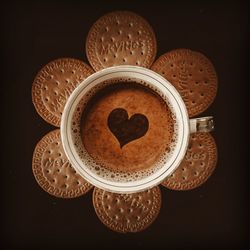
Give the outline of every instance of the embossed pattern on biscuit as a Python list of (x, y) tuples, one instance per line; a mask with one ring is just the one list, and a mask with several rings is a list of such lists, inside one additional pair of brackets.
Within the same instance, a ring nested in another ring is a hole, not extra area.
[(153, 30), (146, 20), (134, 13), (126, 11), (116, 11), (107, 14), (98, 19), (91, 28), (88, 34), (86, 42), (86, 52), (89, 62), (96, 71), (107, 67), (121, 65), (134, 65), (146, 67), (150, 67), (155, 58), (157, 46), (155, 35)]
[(151, 68), (154, 71), (160, 74), (164, 77), (171, 83), (174, 85), (182, 97), (187, 107), (190, 118), (201, 113), (207, 109), (213, 102), (215, 98), (217, 91), (218, 79), (214, 67), (208, 58), (202, 54), (198, 52), (187, 49), (177, 49), (169, 52), (159, 57), (154, 63)]
[(61, 116), (66, 102), (68, 98), (75, 88), (87, 77), (93, 73), (93, 71), (88, 65), (83, 62), (76, 59), (68, 58), (61, 58), (51, 62), (46, 65), (39, 71), (34, 80), (32, 87), (32, 100), (35, 107), (38, 113), (44, 120), (53, 125), (58, 127), (60, 126)]
[(160, 211), (161, 205), (161, 192), (159, 186), (153, 188), (146, 191), (130, 194), (117, 194), (105, 191), (95, 187), (93, 194), (93, 204), (97, 215), (103, 224), (112, 230), (122, 233), (135, 232), (143, 231), (152, 224), (157, 217)]
[(207, 133), (199, 133), (191, 135), (188, 149), (184, 158), (180, 165), (174, 173), (169, 177), (164, 180), (161, 184), (166, 187), (170, 189), (177, 190), (188, 190), (196, 188), (205, 183), (212, 174), (215, 169), (217, 162), (217, 147), (214, 139), (211, 134)]
[(44, 136), (37, 144), (33, 154), (32, 168), (34, 176), (37, 182), (45, 191), (54, 196), (62, 198), (72, 198), (80, 196), (84, 194), (89, 191), (93, 186), (86, 181), (73, 169), (66, 156), (63, 149), (60, 137), (60, 129), (51, 132)]

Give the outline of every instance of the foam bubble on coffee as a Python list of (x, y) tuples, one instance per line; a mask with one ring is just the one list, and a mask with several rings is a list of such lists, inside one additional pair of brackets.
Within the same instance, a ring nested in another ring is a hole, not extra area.
[[(158, 88), (154, 87), (148, 82), (143, 81), (135, 78), (117, 78), (107, 81), (103, 82), (99, 84), (85, 95), (78, 104), (73, 115), (71, 131), (75, 149), (84, 165), (95, 175), (95, 174), (107, 180), (117, 182), (126, 182), (137, 181), (145, 178), (149, 176), (158, 171), (163, 167), (172, 155), (176, 144), (178, 126), (176, 120), (176, 116), (173, 108), (167, 98)], [(150, 167), (131, 170), (123, 169), (119, 167), (115, 168), (111, 168), (106, 164), (100, 160), (94, 159), (87, 150), (83, 142), (81, 132), (81, 124), (82, 116), (89, 101), (100, 91), (108, 87), (116, 85), (121, 82), (125, 84), (137, 83), (139, 85), (145, 88), (149, 89), (158, 95), (165, 103), (171, 112), (171, 117), (173, 120), (173, 126), (168, 128), (172, 131), (168, 132), (172, 134), (170, 144), (158, 158)]]

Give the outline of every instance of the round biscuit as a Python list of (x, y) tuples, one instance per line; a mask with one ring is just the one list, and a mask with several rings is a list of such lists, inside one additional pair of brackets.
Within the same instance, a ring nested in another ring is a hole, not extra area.
[(107, 14), (98, 19), (91, 28), (88, 34), (86, 42), (86, 53), (89, 61), (93, 68), (97, 71), (107, 67), (122, 65), (133, 65), (145, 67), (150, 67), (155, 59), (157, 48), (156, 38), (153, 29), (145, 19), (135, 13), (127, 11), (116, 11)]
[(184, 159), (183, 160), (177, 170), (164, 180), (161, 184), (169, 189), (176, 190), (190, 190), (198, 187), (207, 181), (207, 180), (212, 174), (215, 169), (217, 162), (217, 147), (214, 139), (211, 134), (207, 133), (197, 133), (191, 135), (188, 149)]
[(151, 225), (158, 215), (161, 207), (161, 193), (160, 188), (157, 186), (153, 188), (146, 191), (130, 194), (119, 194), (108, 192), (98, 188), (94, 187), (93, 198), (93, 205), (96, 213), (101, 222), (109, 228), (114, 231), (122, 233), (126, 233), (130, 232), (133, 233), (138, 232), (144, 230)]
[(54, 196), (62, 198), (74, 198), (82, 195), (89, 191), (93, 186), (82, 178), (72, 167), (67, 158), (64, 152), (61, 140), (60, 134), (60, 130), (58, 129), (50, 132), (43, 137), (37, 144), (33, 153), (32, 168), (34, 176), (37, 182), (45, 191)]
[(81, 61), (76, 59), (68, 58), (61, 58), (50, 62), (41, 69), (36, 76), (33, 82), (32, 89), (32, 100), (36, 110), (41, 117), (46, 121), (51, 124), (58, 127), (60, 126), (61, 116), (66, 102), (69, 96), (78, 85), (86, 78), (94, 72), (88, 65)]
[(215, 98), (217, 91), (217, 87), (218, 83), (217, 76), (215, 69), (213, 65), (207, 57), (202, 54), (198, 52), (187, 49), (177, 49), (169, 52), (159, 57), (154, 63), (151, 68), (154, 71), (160, 74), (173, 84), (178, 91), (182, 97), (185, 103), (190, 117), (198, 115), (207, 109), (213, 102)]

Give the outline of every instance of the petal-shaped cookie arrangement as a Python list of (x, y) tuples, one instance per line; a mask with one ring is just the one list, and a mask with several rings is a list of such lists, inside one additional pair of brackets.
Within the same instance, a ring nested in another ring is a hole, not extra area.
[[(207, 57), (199, 52), (188, 49), (178, 49), (167, 52), (154, 62), (157, 50), (156, 36), (150, 24), (142, 17), (132, 12), (126, 11), (115, 11), (100, 17), (91, 27), (86, 40), (86, 54), (92, 68), (86, 63), (80, 60), (72, 58), (60, 58), (48, 63), (37, 73), (32, 86), (32, 100), (37, 113), (47, 122), (55, 126), (60, 127), (61, 116), (66, 102), (73, 90), (86, 78), (97, 71), (107, 67), (121, 65), (132, 65), (150, 68), (167, 79), (179, 92), (185, 103), (190, 117), (198, 115), (205, 111), (213, 102), (216, 96), (218, 81), (216, 72), (212, 63)], [(96, 213), (101, 222), (113, 231), (124, 233), (142, 231), (152, 224), (159, 214), (161, 206), (161, 188), (157, 186), (151, 189), (139, 193), (127, 194), (117, 194), (105, 191), (95, 187), (93, 193), (93, 205)], [(62, 145), (60, 135), (60, 129), (56, 129), (45, 135), (37, 144), (33, 152), (32, 168), (35, 179), (41, 188), (51, 195), (62, 198), (73, 198), (81, 196), (91, 190), (93, 186), (77, 173), (66, 157)], [(190, 136), (189, 146), (184, 159), (174, 173), (162, 182), (162, 186), (172, 190), (189, 190), (199, 187), (208, 179), (215, 169), (217, 161), (217, 149), (215, 141), (210, 133), (198, 133)]]

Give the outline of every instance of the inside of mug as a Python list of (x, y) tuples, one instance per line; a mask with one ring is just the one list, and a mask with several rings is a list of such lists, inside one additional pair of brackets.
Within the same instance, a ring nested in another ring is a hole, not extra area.
[[(162, 90), (149, 82), (136, 77), (120, 77), (114, 76), (107, 80), (101, 81), (96, 84), (88, 90), (80, 92), (77, 98), (78, 100), (75, 105), (73, 111), (70, 126), (71, 136), (73, 144), (74, 150), (81, 162), (82, 167), (83, 165), (82, 171), (87, 171), (86, 175), (91, 175), (91, 178), (100, 182), (115, 183), (120, 183), (117, 185), (127, 185), (147, 179), (155, 175), (164, 168), (165, 168), (169, 161), (173, 157), (179, 137), (181, 136), (179, 124), (177, 120), (178, 115), (175, 108), (173, 108), (173, 104), (169, 101), (169, 97), (164, 94)], [(170, 109), (172, 114), (172, 118), (174, 121), (174, 130), (173, 137), (170, 148), (149, 168), (132, 171), (122, 170), (118, 168), (119, 170), (110, 169), (97, 162), (91, 157), (86, 149), (82, 140), (81, 128), (82, 118), (84, 112), (89, 101), (101, 90), (109, 86), (114, 86), (121, 82), (127, 84), (135, 83), (150, 89), (161, 97)], [(88, 88), (87, 84), (85, 88)]]

